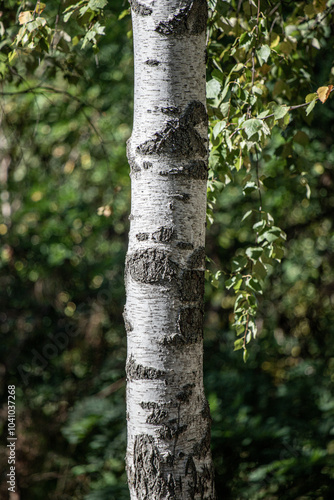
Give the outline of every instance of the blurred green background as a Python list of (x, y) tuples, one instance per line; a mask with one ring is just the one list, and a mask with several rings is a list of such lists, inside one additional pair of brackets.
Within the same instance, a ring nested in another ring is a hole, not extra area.
[[(15, 384), (17, 401), (17, 457), (16, 468), (19, 497), (25, 500), (123, 500), (128, 499), (124, 461), (126, 442), (125, 396), (125, 372), (126, 340), (122, 316), (124, 301), (123, 273), (130, 208), (130, 182), (125, 150), (131, 131), (133, 80), (131, 25), (130, 17), (118, 18), (127, 5), (121, 0), (112, 0), (105, 11), (106, 34), (99, 42), (99, 52), (74, 46), (63, 35), (57, 51), (39, 65), (37, 53), (21, 54), (8, 71), (5, 61), (18, 26), (16, 19), (18, 2), (11, 0), (0, 8), (2, 15), (0, 70), (0, 180), (1, 184), (0, 251), (1, 416), (1, 498), (7, 498), (6, 402), (8, 384)], [(234, 301), (233, 293), (206, 285), (205, 360), (205, 386), (212, 413), (212, 442), (218, 499), (326, 500), (334, 498), (334, 238), (333, 225), (334, 203), (334, 110), (332, 102), (325, 107), (317, 106), (307, 131), (310, 141), (292, 152), (309, 175), (310, 199), (298, 177), (288, 177), (275, 159), (281, 139), (278, 132), (267, 147), (268, 162), (263, 166), (275, 181), (263, 194), (264, 205), (288, 236), (285, 259), (271, 273), (259, 305), (258, 326), (260, 334), (245, 365), (239, 352), (233, 352), (235, 333), (230, 327)], [(217, 267), (228, 265), (238, 249), (248, 243), (251, 235), (241, 218), (253, 201), (245, 198), (237, 184), (229, 184), (217, 199), (215, 219), (207, 234), (207, 253)], [(314, 59), (313, 89), (321, 84), (321, 63), (325, 56), (331, 61), (332, 37)], [(48, 2), (49, 16), (57, 16), (58, 2)], [(74, 21), (65, 26), (67, 31), (78, 29)]]

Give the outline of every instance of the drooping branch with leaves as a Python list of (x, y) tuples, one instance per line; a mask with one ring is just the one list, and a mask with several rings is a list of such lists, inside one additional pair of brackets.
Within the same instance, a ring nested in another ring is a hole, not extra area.
[[(210, 121), (210, 170), (208, 192), (208, 223), (214, 222), (215, 192), (231, 182), (241, 183), (244, 196), (252, 199), (254, 208), (246, 212), (239, 223), (252, 223), (253, 239), (249, 246), (239, 249), (229, 268), (216, 270), (211, 273), (211, 280), (216, 286), (223, 280), (227, 289), (233, 289), (235, 294), (234, 315), (234, 324), (238, 337), (234, 345), (235, 350), (242, 349), (244, 360), (248, 358), (247, 345), (258, 334), (256, 317), (259, 295), (263, 294), (263, 284), (269, 269), (283, 258), (286, 235), (266, 209), (265, 199), (276, 182), (266, 171), (267, 152), (268, 146), (278, 134), (282, 138), (275, 152), (282, 162), (282, 176), (288, 167), (291, 176), (296, 176), (306, 189), (306, 197), (310, 196), (307, 174), (300, 166), (290, 160), (289, 148), (296, 144), (303, 145), (308, 140), (307, 127), (311, 119), (310, 114), (318, 100), (324, 104), (334, 88), (330, 82), (311, 93), (312, 83), (308, 70), (310, 61), (306, 55), (318, 50), (322, 37), (329, 36), (330, 26), (334, 8), (331, 2), (317, 1), (310, 5), (300, 2), (292, 7), (286, 7), (280, 2), (276, 4), (251, 0), (247, 2), (211, 2), (208, 43), (210, 76), (207, 86)], [(301, 131), (293, 128), (294, 113), (299, 113), (303, 118), (305, 125)], [(334, 76), (328, 72), (328, 83)], [(283, 140), (285, 151), (281, 152)]]

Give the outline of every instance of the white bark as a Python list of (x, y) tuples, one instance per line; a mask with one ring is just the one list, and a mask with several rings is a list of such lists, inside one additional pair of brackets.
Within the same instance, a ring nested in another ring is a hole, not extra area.
[(128, 153), (132, 182), (131, 222), (126, 270), (127, 301), (124, 315), (128, 336), (127, 383), (127, 407), (128, 431), (127, 468), (131, 500), (181, 500), (214, 499), (213, 472), (210, 450), (210, 415), (203, 388), (202, 360), (205, 220), (206, 214), (207, 144), (207, 118), (205, 104), (205, 42), (207, 9), (206, 0), (132, 0), (135, 71), (135, 95), (133, 132), (128, 144)]

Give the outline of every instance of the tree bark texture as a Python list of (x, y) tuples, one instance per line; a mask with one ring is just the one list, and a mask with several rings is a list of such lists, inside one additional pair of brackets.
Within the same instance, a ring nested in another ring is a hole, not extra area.
[(205, 103), (205, 47), (207, 12), (207, 0), (131, 0), (133, 26), (135, 70), (135, 91), (133, 132), (128, 144), (128, 158), (131, 170), (132, 190), (129, 243), (126, 264), (126, 283), (127, 299), (124, 315), (128, 338), (127, 377), (127, 410), (128, 430), (127, 469), (131, 500), (211, 500), (215, 499), (210, 443), (210, 417), (208, 404), (204, 396), (202, 363), (203, 351), (203, 312), (207, 162), (207, 115)]

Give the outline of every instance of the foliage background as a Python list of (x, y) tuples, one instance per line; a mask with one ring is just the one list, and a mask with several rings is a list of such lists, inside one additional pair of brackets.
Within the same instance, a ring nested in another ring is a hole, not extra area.
[[(4, 403), (1, 412), (1, 497), (6, 498), (6, 401), (8, 384), (15, 384), (17, 397), (17, 476), (20, 499), (124, 500), (128, 498), (124, 465), (126, 435), (124, 373), (126, 343), (122, 317), (124, 300), (123, 271), (130, 206), (129, 177), (124, 145), (131, 132), (133, 73), (130, 17), (118, 18), (127, 6), (120, 0), (95, 2), (89, 19), (73, 14), (65, 24), (58, 8), (69, 7), (76, 2), (49, 1), (44, 13), (49, 25), (38, 27), (13, 57), (13, 40), (20, 28), (18, 14), (36, 6), (11, 0), (1, 3), (0, 106), (1, 253), (0, 266), (1, 397)], [(333, 101), (316, 105), (309, 120), (301, 108), (282, 132), (276, 127), (260, 158), (260, 173), (273, 180), (262, 186), (262, 204), (287, 236), (284, 260), (272, 268), (263, 284), (263, 295), (259, 296), (257, 319), (258, 339), (252, 343), (249, 360), (244, 365), (240, 351), (233, 352), (235, 337), (233, 322), (234, 293), (223, 288), (221, 281), (206, 286), (205, 383), (213, 419), (212, 440), (218, 499), (280, 499), (284, 500), (329, 499), (334, 496), (334, 352), (333, 348), (334, 318), (334, 245), (333, 222), (334, 199)], [(331, 8), (331, 2), (280, 2), (280, 13), (293, 27), (307, 24), (300, 36), (289, 32), (298, 42), (292, 51), (283, 45), (279, 62), (268, 59), (268, 102), (278, 80), (284, 83), (274, 98), (278, 104), (296, 105), (304, 102), (305, 95), (333, 81), (333, 12), (328, 12), (328, 24), (312, 22)], [(217, 169), (210, 175), (215, 183), (214, 223), (208, 228), (207, 247), (211, 270), (230, 274), (234, 257), (255, 241), (251, 223), (241, 220), (246, 211), (258, 208), (258, 192), (243, 193), (244, 169), (231, 171), (233, 182), (225, 183), (225, 172)], [(242, 54), (230, 55), (243, 18), (251, 17), (246, 3), (223, 2), (216, 4), (209, 47), (208, 81), (216, 68), (228, 73)], [(105, 26), (105, 33), (94, 47), (99, 26)], [(240, 20), (227, 28), (224, 19), (234, 17)], [(88, 25), (93, 35), (82, 48)], [(289, 42), (282, 36), (284, 24), (274, 29), (281, 34), (280, 43)], [(58, 41), (47, 30), (57, 25)], [(274, 8), (270, 3), (260, 2), (262, 11)], [(42, 44), (45, 39), (52, 42), (45, 50)], [(213, 126), (220, 117), (210, 115)]]

